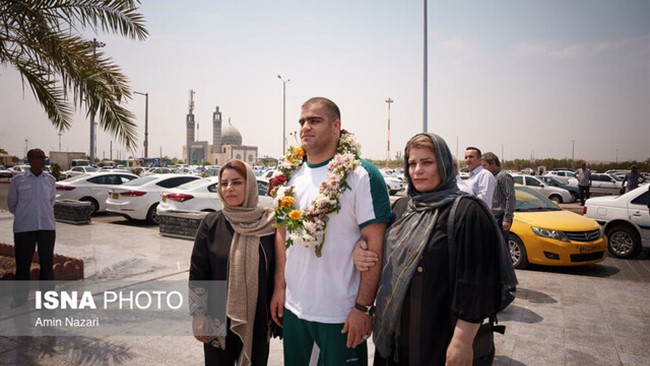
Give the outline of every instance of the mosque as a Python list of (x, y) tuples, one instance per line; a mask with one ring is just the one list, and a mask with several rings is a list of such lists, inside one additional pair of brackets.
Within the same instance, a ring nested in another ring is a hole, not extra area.
[(187, 164), (194, 165), (201, 165), (204, 161), (208, 161), (213, 165), (222, 165), (227, 161), (234, 158), (253, 164), (258, 156), (258, 146), (244, 146), (241, 133), (231, 124), (229, 119), (227, 126), (223, 127), (222, 114), (217, 106), (212, 117), (212, 145), (205, 141), (195, 141), (195, 133), (199, 127), (195, 120), (194, 111), (194, 101), (193, 96), (195, 92), (190, 90), (189, 112), (186, 117), (186, 143), (183, 149), (183, 156), (186, 157)]

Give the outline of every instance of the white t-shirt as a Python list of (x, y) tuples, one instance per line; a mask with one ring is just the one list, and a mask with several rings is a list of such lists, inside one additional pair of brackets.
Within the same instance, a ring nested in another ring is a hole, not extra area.
[[(369, 224), (377, 222), (389, 222), (391, 218), (389, 198), (384, 180), (375, 166), (361, 159), (361, 166), (349, 174), (346, 181), (351, 188), (345, 191), (340, 202), (341, 208), (339, 212), (330, 214), (325, 234), (325, 242), (322, 249), (322, 257), (317, 257), (313, 246), (305, 247), (300, 241), (296, 241), (287, 251), (287, 260), (285, 269), (286, 291), (285, 306), (300, 319), (324, 323), (344, 323), (355, 302), (360, 282), (360, 274), (354, 267), (352, 254), (355, 244), (361, 235), (360, 229)], [(318, 196), (320, 184), (327, 178), (327, 162), (316, 165), (304, 164), (293, 173), (290, 182), (295, 188), (296, 207), (302, 211)]]

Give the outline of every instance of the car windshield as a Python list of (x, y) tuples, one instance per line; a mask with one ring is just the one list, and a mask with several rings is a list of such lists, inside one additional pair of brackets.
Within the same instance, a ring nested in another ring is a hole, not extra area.
[(617, 176), (613, 174), (609, 174), (607, 175), (617, 181), (621, 182), (624, 180), (618, 176)]
[(541, 179), (546, 183), (553, 186), (559, 187), (561, 184), (556, 178), (549, 176), (542, 176)]
[(148, 183), (156, 180), (160, 178), (153, 176), (147, 176), (141, 178), (135, 179), (126, 183), (122, 184), (122, 186), (141, 186)]
[(83, 169), (87, 172), (95, 172), (99, 170), (98, 168), (94, 167), (84, 167)]
[(87, 173), (83, 173), (60, 181), (63, 182), (71, 182), (81, 180), (92, 176), (92, 175)]
[(515, 211), (518, 212), (557, 211), (562, 210), (552, 202), (538, 193), (529, 188), (523, 187), (515, 187), (516, 200)]

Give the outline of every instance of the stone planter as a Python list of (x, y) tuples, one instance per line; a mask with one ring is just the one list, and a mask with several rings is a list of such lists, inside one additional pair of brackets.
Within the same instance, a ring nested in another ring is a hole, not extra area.
[[(53, 259), (53, 264), (54, 280), (76, 280), (84, 278), (84, 262), (80, 259), (54, 254)], [(38, 264), (39, 259), (38, 252), (35, 252), (32, 260), (32, 264), (30, 272), (30, 280), (38, 280), (40, 268)], [(15, 246), (4, 244), (0, 244), (0, 256), (7, 257), (15, 257)], [(15, 272), (11, 271), (4, 272), (0, 274), (0, 280), (13, 280), (15, 277)]]
[(87, 224), (91, 222), (91, 216), (93, 209), (91, 202), (84, 202), (72, 200), (56, 200), (54, 207), (54, 212), (55, 220), (61, 222), (72, 224)]
[(197, 231), (203, 219), (209, 212), (185, 211), (171, 211), (159, 214), (160, 223), (159, 226), (159, 231), (160, 235), (185, 239), (194, 240)]

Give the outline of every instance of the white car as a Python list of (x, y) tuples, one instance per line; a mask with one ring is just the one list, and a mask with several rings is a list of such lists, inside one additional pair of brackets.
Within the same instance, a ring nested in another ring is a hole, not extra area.
[(619, 195), (622, 187), (622, 180), (618, 180), (614, 177), (610, 175), (602, 173), (592, 173), (592, 179), (590, 191), (590, 194), (598, 194), (615, 195)]
[(3, 165), (0, 165), (0, 178), (12, 178), (13, 176), (12, 172)]
[(93, 173), (99, 171), (99, 168), (94, 167), (90, 166), (76, 166), (69, 169), (71, 170), (64, 171), (61, 173), (61, 177), (65, 179), (84, 174), (89, 173)]
[(28, 164), (25, 164), (21, 165), (16, 165), (8, 169), (11, 171), (12, 175), (12, 176), (16, 176), (18, 174), (26, 171), (30, 169), (30, 165)]
[(572, 198), (570, 193), (565, 189), (560, 188), (552, 186), (543, 182), (536, 177), (527, 175), (520, 175), (512, 174), (514, 182), (532, 189), (536, 191), (551, 200), (560, 203), (565, 203), (572, 202)]
[(384, 178), (389, 195), (395, 195), (397, 192), (402, 191), (405, 189), (404, 182), (400, 179), (396, 177), (389, 175), (387, 175), (382, 169), (381, 173), (383, 178)]
[(650, 184), (644, 184), (636, 189), (617, 197), (612, 196), (592, 198), (587, 200), (583, 209), (584, 215), (595, 220), (600, 223), (609, 239), (608, 251), (613, 255), (620, 258), (634, 258), (639, 254), (643, 247), (650, 247), (650, 215), (648, 203), (650, 196)]
[(578, 181), (576, 177), (575, 176), (574, 172), (565, 170), (560, 170), (558, 171), (550, 171), (545, 174), (546, 175), (551, 175), (558, 179), (558, 180), (564, 184), (574, 185), (578, 186)]
[[(189, 182), (172, 189), (163, 191), (161, 201), (157, 207), (157, 213), (159, 214), (170, 211), (192, 211), (215, 212), (223, 209), (223, 204), (217, 192), (218, 181), (218, 177), (208, 177)], [(264, 180), (258, 180), (259, 207), (267, 207), (273, 205), (273, 198), (266, 195), (268, 182)]]
[(56, 183), (56, 199), (61, 200), (68, 199), (73, 200), (91, 202), (93, 209), (93, 213), (105, 211), (106, 207), (105, 202), (108, 196), (108, 192), (111, 187), (123, 184), (138, 178), (138, 176), (134, 174), (126, 172), (97, 172), (99, 173), (84, 174), (63, 180)]
[(180, 185), (200, 178), (193, 175), (159, 174), (161, 175), (150, 175), (136, 179), (122, 185), (110, 188), (106, 203), (106, 211), (124, 216), (129, 219), (136, 220), (145, 220), (151, 224), (158, 224), (159, 221), (156, 209), (161, 199), (161, 192), (166, 189), (174, 188)]

